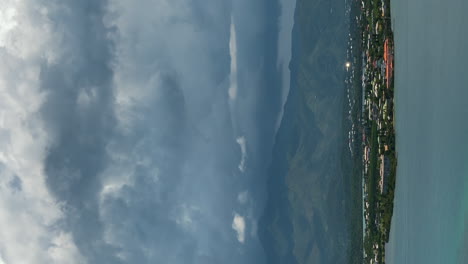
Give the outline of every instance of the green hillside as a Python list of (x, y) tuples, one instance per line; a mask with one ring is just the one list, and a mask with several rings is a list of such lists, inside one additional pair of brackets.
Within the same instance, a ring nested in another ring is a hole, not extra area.
[(345, 188), (342, 166), (342, 154), (344, 143), (343, 115), (344, 85), (344, 68), (347, 28), (345, 21), (345, 8), (343, 0), (297, 0), (293, 37), (293, 57), (290, 66), (292, 72), (291, 81), (291, 90), (285, 108), (283, 120), (276, 139), (272, 163), (269, 172), (269, 197), (265, 211), (260, 223), (260, 236), (270, 263), (347, 263), (348, 248), (349, 242), (346, 217), (346, 199), (349, 192)]

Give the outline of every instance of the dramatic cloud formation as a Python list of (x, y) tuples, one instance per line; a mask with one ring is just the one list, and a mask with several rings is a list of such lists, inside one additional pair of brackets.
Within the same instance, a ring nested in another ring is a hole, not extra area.
[(44, 14), (41, 3), (34, 4), (27, 1), (7, 1), (2, 1), (0, 12), (0, 96), (0, 167), (0, 225), (5, 228), (0, 229), (0, 258), (2, 263), (81, 263), (81, 258), (69, 232), (60, 224), (64, 217), (61, 204), (55, 199), (46, 186), (43, 161), (46, 155), (45, 149), (51, 139), (45, 129), (45, 125), (37, 114), (43, 103), (47, 94), (40, 90), (41, 61), (51, 61), (54, 47), (51, 43), (50, 22)]
[[(279, 93), (270, 77), (277, 75), (269, 56), (274, 47), (264, 50), (275, 37), (277, 14), (263, 11), (271, 7), (271, 1), (241, 1), (237, 2), (213, 0), (142, 0), (138, 4), (130, 0), (21, 0), (4, 0), (0, 6), (0, 219), (0, 225), (8, 227), (0, 229), (0, 263), (71, 263), (97, 264), (140, 263), (202, 264), (219, 263), (262, 263), (263, 252), (254, 227), (262, 208), (255, 198), (262, 198), (264, 172), (268, 159), (274, 133), (274, 121), (280, 108), (277, 98)], [(250, 237), (246, 239), (247, 223)], [(251, 10), (244, 14), (238, 10)]]

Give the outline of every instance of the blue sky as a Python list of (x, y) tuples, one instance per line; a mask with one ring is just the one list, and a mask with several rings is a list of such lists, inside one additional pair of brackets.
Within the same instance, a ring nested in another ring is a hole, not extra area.
[[(262, 211), (265, 195), (265, 173), (288, 84), (285, 78), (290, 56), (288, 28), (292, 26), (293, 1), (283, 14), (273, 1), (166, 0), (85, 0), (81, 1), (63, 0), (4, 0), (0, 6), (0, 177), (0, 225), (4, 227), (0, 231), (0, 264), (25, 263), (261, 263), (264, 255), (256, 233), (256, 222)], [(279, 27), (282, 42), (278, 43)]]

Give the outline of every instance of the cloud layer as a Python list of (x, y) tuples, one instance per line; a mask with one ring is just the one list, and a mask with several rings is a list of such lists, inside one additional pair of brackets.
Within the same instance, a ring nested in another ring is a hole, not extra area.
[[(274, 123), (281, 106), (277, 104), (280, 92), (271, 83), (270, 76), (276, 76), (276, 69), (267, 67), (271, 48), (264, 50), (276, 33), (274, 25), (277, 14), (261, 11), (272, 7), (270, 1), (173, 0), (143, 0), (138, 3), (128, 0), (37, 0), (4, 0), (0, 9), (0, 147), (0, 225), (9, 227), (0, 230), (0, 263), (100, 263), (262, 263), (263, 254), (254, 226), (262, 207), (261, 201), (263, 176), (262, 172), (268, 160), (268, 152), (274, 136)], [(263, 34), (259, 41), (257, 33)]]
[(0, 231), (0, 261), (4, 263), (81, 263), (82, 258), (73, 242), (72, 234), (60, 224), (65, 217), (61, 206), (47, 187), (43, 161), (47, 154), (46, 149), (51, 139), (47, 131), (45, 122), (37, 115), (48, 94), (40, 89), (42, 61), (53, 61), (51, 23), (43, 11), (41, 3), (33, 4), (28, 1), (7, 1), (2, 1), (0, 12), (0, 94), (2, 99), (0, 103), (0, 224), (3, 228)]

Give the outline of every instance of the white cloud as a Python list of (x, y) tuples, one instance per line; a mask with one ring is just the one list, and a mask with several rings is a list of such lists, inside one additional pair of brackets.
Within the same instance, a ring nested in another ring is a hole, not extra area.
[(236, 31), (234, 21), (232, 17), (231, 16), (230, 36), (229, 47), (231, 60), (231, 64), (230, 69), (231, 69), (230, 76), (230, 84), (229, 88), (228, 93), (230, 100), (235, 100), (237, 97), (238, 86), (237, 85), (237, 48)]
[(8, 33), (16, 27), (18, 23), (15, 17), (17, 14), (17, 10), (12, 6), (7, 6), (9, 7), (0, 9), (0, 45), (4, 44), (6, 40), (6, 37), (8, 37)]
[(232, 228), (237, 232), (237, 238), (240, 243), (244, 243), (245, 241), (245, 233), (246, 225), (244, 217), (241, 216), (235, 212), (234, 217), (232, 224)]
[[(53, 47), (47, 44), (50, 39), (48, 20), (44, 14), (47, 10), (35, 1), (25, 1), (3, 0), (0, 5), (0, 99), (0, 158), (0, 226), (5, 227), (0, 229), (0, 247), (1, 251), (0, 263), (35, 263), (39, 264), (52, 263), (81, 263), (79, 254), (69, 234), (53, 225), (64, 217), (60, 206), (49, 192), (46, 185), (43, 164), (46, 149), (50, 138), (37, 114), (44, 100), (45, 95), (39, 88), (40, 61), (51, 58)], [(11, 184), (13, 179), (16, 187)]]
[(239, 203), (244, 204), (248, 201), (249, 197), (249, 195), (248, 191), (244, 191), (240, 193), (239, 193), (237, 198)]
[(62, 232), (57, 234), (52, 241), (52, 246), (49, 247), (47, 252), (51, 257), (55, 261), (52, 263), (65, 264), (80, 263), (84, 263), (73, 241), (71, 234)]
[(239, 145), (241, 150), (241, 159), (239, 164), (238, 167), (241, 172), (245, 172), (246, 167), (247, 149), (247, 144), (246, 140), (244, 136), (237, 138), (236, 141)]

